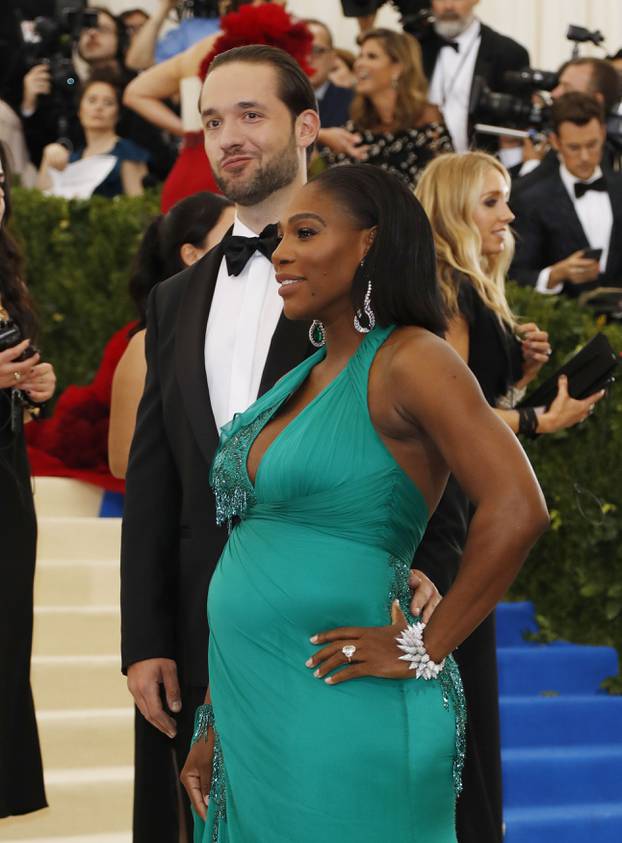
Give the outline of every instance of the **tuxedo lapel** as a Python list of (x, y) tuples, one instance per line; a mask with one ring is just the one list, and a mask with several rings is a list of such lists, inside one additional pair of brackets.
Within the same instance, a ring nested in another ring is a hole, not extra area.
[(480, 24), (480, 42), (476, 59), (473, 76), (473, 80), (478, 76), (482, 77), (488, 82), (490, 76), (491, 68), (495, 58), (494, 43), (494, 33), (485, 24)]
[(211, 464), (218, 439), (218, 433), (209, 395), (204, 358), (205, 338), (206, 327), (223, 252), (221, 243), (195, 264), (185, 289), (177, 317), (175, 343), (175, 369), (189, 420), (200, 448), (207, 462)]
[(547, 213), (553, 212), (557, 218), (563, 222), (569, 242), (569, 247), (574, 251), (580, 248), (589, 248), (589, 242), (578, 216), (574, 205), (562, 181), (558, 168), (552, 176), (551, 181), (551, 190), (542, 209)]
[(304, 360), (314, 349), (310, 343), (308, 333), (310, 323), (290, 320), (281, 314), (275, 331), (273, 335), (260, 384), (259, 396), (267, 391), (275, 384), (277, 380)]

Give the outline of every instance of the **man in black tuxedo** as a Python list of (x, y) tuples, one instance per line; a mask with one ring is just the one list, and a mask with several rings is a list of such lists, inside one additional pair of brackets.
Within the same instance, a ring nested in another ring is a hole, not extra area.
[(309, 63), (314, 71), (311, 80), (317, 100), (322, 128), (327, 128), (343, 126), (349, 118), (349, 110), (353, 97), (353, 90), (335, 85), (330, 81), (329, 76), (334, 66), (336, 59), (336, 55), (331, 31), (325, 23), (315, 19), (308, 19), (305, 21), (313, 36), (313, 44)]
[[(530, 185), (518, 193), (511, 203), (515, 214), (516, 250), (510, 276), (523, 285), (532, 286), (543, 294), (564, 293), (573, 297), (596, 286), (620, 286), (622, 282), (622, 175), (600, 169), (606, 135), (603, 107), (592, 95), (572, 91), (557, 98), (552, 109), (553, 130), (551, 142), (560, 160), (552, 170), (539, 167), (530, 178)], [(600, 250), (591, 255), (588, 250)]]
[(468, 111), (474, 78), (481, 76), (493, 91), (502, 92), (508, 90), (504, 80), (504, 73), (509, 70), (518, 70), (529, 66), (529, 55), (526, 49), (512, 39), (497, 32), (479, 21), (473, 12), (479, 0), (431, 0), (431, 10), (435, 19), (434, 24), (423, 31), (414, 31), (421, 45), (424, 70), (430, 82), (429, 100), (441, 108), (456, 151), (466, 151), (471, 139)]

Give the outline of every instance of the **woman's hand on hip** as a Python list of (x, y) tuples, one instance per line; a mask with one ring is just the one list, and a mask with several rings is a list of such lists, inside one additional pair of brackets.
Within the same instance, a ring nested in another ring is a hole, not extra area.
[(208, 804), (211, 785), (214, 750), (214, 729), (210, 728), (207, 737), (198, 739), (192, 746), (180, 775), (180, 780), (186, 791), (194, 809), (205, 822), (207, 812), (206, 808)]
[[(396, 640), (401, 632), (408, 624), (398, 602), (394, 601), (391, 608), (391, 624), (383, 627), (344, 627), (316, 634), (311, 639), (312, 643), (324, 646), (306, 662), (307, 668), (314, 670), (314, 676), (330, 685), (336, 685), (347, 680), (369, 676), (391, 679), (411, 678), (414, 674), (405, 661), (399, 660), (402, 654), (398, 648)], [(348, 647), (353, 650), (348, 658)], [(338, 672), (327, 676), (338, 668)]]

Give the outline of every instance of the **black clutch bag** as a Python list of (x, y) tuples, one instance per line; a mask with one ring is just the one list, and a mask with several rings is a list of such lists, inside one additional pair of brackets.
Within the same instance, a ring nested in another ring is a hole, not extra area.
[(518, 407), (548, 407), (557, 396), (559, 376), (565, 374), (568, 378), (568, 387), (571, 398), (582, 399), (610, 385), (614, 380), (615, 371), (620, 359), (612, 348), (606, 336), (602, 333), (598, 333), (582, 348), (564, 364), (550, 377), (519, 403)]

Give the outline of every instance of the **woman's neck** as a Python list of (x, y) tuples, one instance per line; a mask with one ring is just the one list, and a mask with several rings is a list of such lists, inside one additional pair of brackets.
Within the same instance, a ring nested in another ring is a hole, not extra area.
[(391, 130), (395, 125), (395, 117), (397, 98), (397, 94), (395, 90), (391, 88), (379, 92), (371, 97), (371, 101), (377, 116), (378, 122), (378, 128), (384, 130)]
[(117, 136), (114, 129), (107, 129), (103, 130), (84, 130), (86, 142), (85, 151), (92, 154), (104, 153), (109, 151), (114, 145), (117, 139)]
[(326, 335), (326, 351), (325, 364), (327, 368), (336, 372), (341, 370), (355, 353), (366, 335), (356, 331), (353, 323), (354, 315), (349, 312), (341, 315), (324, 323)]

